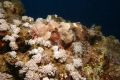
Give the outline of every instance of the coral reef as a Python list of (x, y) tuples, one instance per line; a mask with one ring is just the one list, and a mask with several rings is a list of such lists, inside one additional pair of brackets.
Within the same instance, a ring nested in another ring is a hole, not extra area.
[(20, 15), (24, 15), (25, 11), (23, 5), (20, 0), (1, 0), (2, 3), (3, 1), (2, 5), (3, 3), (3, 7), (8, 14)]
[(101, 30), (101, 26), (92, 25), (91, 28), (88, 28), (79, 23), (68, 22), (62, 18), (57, 16), (58, 15), (48, 15), (46, 19), (40, 18), (39, 18), (34, 21), (33, 17), (23, 16), (23, 15), (25, 11), (24, 10), (22, 3), (18, 0), (1, 0), (0, 5), (0, 79), (3, 80), (119, 80), (120, 78), (120, 45), (119, 40), (118, 40), (113, 36), (111, 36), (105, 37), (100, 30)]

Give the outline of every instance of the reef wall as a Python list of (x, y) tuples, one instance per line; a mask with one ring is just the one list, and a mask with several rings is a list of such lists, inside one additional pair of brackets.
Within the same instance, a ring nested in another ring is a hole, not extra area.
[(0, 79), (3, 80), (119, 80), (120, 78), (120, 44), (118, 40), (113, 36), (111, 36), (105, 37), (101, 32), (101, 26), (98, 26), (94, 25), (89, 29), (85, 26), (83, 25), (79, 22), (74, 23), (72, 22), (68, 22), (61, 17), (59, 17), (56, 15), (48, 15), (46, 19), (40, 18), (39, 17), (36, 21), (31, 17), (27, 16), (23, 16), (25, 12), (23, 5), (19, 0), (0, 0), (0, 55)]

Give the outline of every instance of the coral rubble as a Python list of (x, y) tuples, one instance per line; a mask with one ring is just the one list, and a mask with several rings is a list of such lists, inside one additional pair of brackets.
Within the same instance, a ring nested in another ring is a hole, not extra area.
[(0, 5), (0, 79), (3, 80), (119, 80), (120, 78), (120, 44), (118, 40), (113, 36), (110, 36), (106, 37), (100, 32), (101, 26), (99, 26), (93, 25), (90, 29), (84, 26), (80, 23), (78, 22), (76, 23), (68, 22), (62, 18), (57, 16), (58, 15), (48, 15), (46, 19), (40, 18), (38, 18), (35, 22), (32, 17), (24, 16), (23, 15), (25, 11), (24, 10), (22, 3), (18, 0), (1, 0)]

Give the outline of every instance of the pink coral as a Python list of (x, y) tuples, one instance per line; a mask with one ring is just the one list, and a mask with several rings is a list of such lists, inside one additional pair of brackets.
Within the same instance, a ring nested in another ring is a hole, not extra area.
[(46, 35), (44, 34), (48, 31), (48, 27), (45, 26), (47, 25), (40, 23), (42, 24), (37, 25), (39, 26), (33, 25), (31, 28), (31, 30), (34, 37), (36, 35), (40, 37), (44, 35)]

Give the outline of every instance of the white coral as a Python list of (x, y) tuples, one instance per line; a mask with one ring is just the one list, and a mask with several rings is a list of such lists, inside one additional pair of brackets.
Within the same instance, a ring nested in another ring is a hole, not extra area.
[(44, 77), (43, 80), (49, 80), (49, 78), (48, 77)]
[(37, 54), (38, 53), (38, 49), (34, 49), (30, 51), (29, 50), (29, 54)]
[(14, 5), (9, 1), (4, 1), (3, 4), (5, 8), (10, 8), (8, 9), (14, 10)]
[(10, 35), (15, 38), (15, 39), (19, 37), (19, 35), (15, 34)]
[(38, 44), (43, 45), (45, 44), (45, 39), (44, 41), (43, 37), (38, 37), (36, 41)]
[(20, 28), (15, 25), (11, 24), (10, 23), (11, 30), (12, 30), (14, 34), (18, 34), (20, 32)]
[(38, 37), (38, 38), (27, 40), (26, 39), (25, 43), (32, 46), (33, 45), (36, 43), (47, 47), (51, 47), (52, 46), (50, 41), (45, 41), (43, 37)]
[(24, 80), (33, 80), (34, 72), (30, 70), (28, 70), (26, 74), (25, 73), (25, 77)]
[(49, 76), (55, 76), (55, 73), (57, 69), (58, 68), (54, 67), (54, 64), (50, 63), (48, 65), (44, 66), (40, 66), (38, 70), (40, 74), (39, 75), (40, 77), (44, 77), (48, 75)]
[(38, 70), (38, 66), (34, 61), (32, 58), (30, 61), (29, 59), (29, 61), (25, 63), (25, 66), (27, 69), (37, 71)]
[(66, 51), (63, 49), (58, 50), (60, 51), (55, 51), (54, 54), (54, 58), (57, 59), (58, 59), (58, 61), (62, 63), (66, 61), (67, 59)]
[(78, 67), (82, 66), (83, 62), (82, 64), (82, 59), (80, 58), (75, 58), (77, 59), (73, 59), (73, 64), (75, 68), (80, 68)]
[(66, 64), (66, 69), (65, 67), (66, 71), (71, 72), (75, 71), (74, 65), (70, 63), (71, 64)]
[(29, 27), (29, 23), (27, 22), (25, 23), (23, 23), (24, 28), (25, 27)]
[(17, 26), (13, 24), (10, 24), (10, 27), (12, 30), (16, 28)]
[(34, 21), (34, 18), (30, 17), (29, 16), (29, 21), (32, 22)]
[(77, 27), (79, 26), (75, 23), (73, 23), (74, 28), (75, 27)]
[(38, 53), (41, 53), (39, 54), (43, 53), (44, 49), (42, 47), (38, 47)]
[(9, 52), (9, 55), (14, 58), (16, 58), (16, 54), (18, 54), (14, 51)]
[[(6, 41), (10, 40), (10, 37), (12, 36), (6, 35), (2, 40)], [(15, 41), (15, 37), (14, 40), (12, 41)]]
[(9, 40), (10, 41), (9, 45), (12, 49), (13, 50), (17, 50), (18, 48), (18, 46), (15, 42), (17, 37), (18, 39), (19, 36), (15, 34), (12, 34), (12, 36), (7, 35), (1, 40), (8, 41)]
[(55, 59), (59, 59), (61, 57), (61, 53), (59, 51), (55, 51), (54, 53), (54, 57)]
[(3, 39), (4, 41), (8, 41), (9, 40), (11, 42), (15, 42), (16, 39), (12, 36), (6, 35)]
[(36, 42), (36, 40), (30, 39), (31, 40), (26, 40), (25, 43), (31, 46), (35, 44)]
[(5, 10), (1, 8), (0, 9), (0, 18), (5, 18)]
[(27, 21), (29, 19), (28, 16), (22, 16), (22, 21)]
[(9, 46), (13, 49), (11, 50), (17, 50), (18, 49), (18, 45), (14, 42), (10, 42)]
[(31, 17), (26, 16), (22, 16), (22, 21), (30, 21), (31, 22), (35, 20)]
[(82, 47), (82, 43), (80, 42), (74, 42), (72, 43), (73, 49), (73, 51), (76, 55), (77, 53), (82, 54), (83, 49), (82, 51), (83, 48)]
[(30, 51), (29, 50), (29, 54), (39, 54), (43, 53), (44, 49), (42, 47), (38, 47), (38, 49), (34, 49)]
[(26, 74), (25, 73), (25, 77), (24, 80), (40, 80), (39, 77), (39, 75), (34, 71), (28, 70)]
[(1, 73), (0, 71), (0, 79), (3, 80), (11, 80), (13, 76), (9, 74), (5, 73)]
[(63, 30), (68, 31), (70, 28), (70, 23), (61, 22), (60, 25), (65, 29)]
[(50, 20), (48, 24), (48, 26), (54, 29), (57, 28), (58, 30), (59, 25), (60, 27), (59, 23), (55, 22), (54, 20)]
[(5, 17), (4, 14), (3, 15), (0, 11), (0, 18), (4, 18)]
[(10, 29), (9, 25), (7, 23), (4, 19), (0, 19), (0, 31), (5, 31)]
[(58, 46), (52, 46), (52, 50), (55, 52), (56, 51), (58, 51)]
[(37, 18), (35, 23), (37, 24), (38, 23), (43, 23), (43, 18)]
[(14, 29), (13, 30), (14, 34), (18, 34), (20, 32), (20, 28), (18, 27)]
[(70, 74), (74, 80), (86, 80), (86, 78), (84, 78), (76, 71), (71, 72)]
[(52, 16), (50, 15), (48, 15), (46, 19), (47, 23), (48, 22), (51, 20)]
[(27, 67), (23, 67), (23, 68), (19, 70), (19, 74), (23, 74), (23, 73), (27, 72), (28, 68)]
[(16, 26), (19, 26), (22, 22), (20, 20), (14, 19), (13, 21)]
[(16, 38), (20, 37), (16, 34), (12, 34), (11, 36), (7, 35), (1, 40), (8, 41), (9, 40), (10, 41), (9, 45), (12, 49), (13, 50), (17, 50), (18, 48), (18, 46), (15, 41), (16, 41)]
[(23, 62), (22, 61), (18, 61), (15, 63), (15, 67), (20, 67), (18, 66), (23, 67)]
[(72, 30), (68, 30), (70, 29), (70, 23), (63, 23), (65, 24), (61, 26), (58, 30), (59, 34), (60, 34), (60, 38), (66, 43), (70, 43), (73, 39), (74, 35)]
[(44, 40), (48, 40), (51, 36), (51, 32), (47, 31), (44, 36), (43, 35)]
[(81, 76), (78, 72), (73, 72), (75, 71), (71, 72), (70, 74), (74, 80), (80, 80)]
[(49, 47), (51, 47), (52, 46), (50, 41), (46, 41), (44, 45), (44, 46)]
[(36, 54), (38, 55), (33, 55), (32, 58), (33, 59), (35, 63), (40, 63), (41, 59), (41, 54)]

